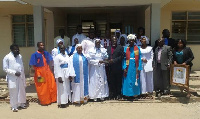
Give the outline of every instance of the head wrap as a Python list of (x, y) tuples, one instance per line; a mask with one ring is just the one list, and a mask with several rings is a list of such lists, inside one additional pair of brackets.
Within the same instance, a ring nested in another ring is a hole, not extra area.
[(149, 44), (149, 39), (145, 36), (141, 36), (141, 39), (144, 38), (146, 39), (146, 44)]
[(132, 39), (135, 40), (136, 39), (136, 35), (134, 34), (129, 34), (127, 37), (128, 40)]
[(116, 33), (120, 33), (121, 36), (121, 34), (120, 30), (116, 30), (115, 33), (115, 37), (116, 35)]
[(127, 35), (126, 34), (122, 34), (122, 36), (121, 34), (119, 38), (120, 40), (123, 36), (125, 40), (125, 43), (127, 43), (128, 39), (127, 40)]
[(60, 42), (63, 42), (64, 45), (64, 41), (61, 37), (59, 40), (58, 38), (56, 42), (57, 46)]
[(76, 44), (75, 49), (78, 47), (83, 46), (80, 44)]
[(95, 43), (97, 41), (102, 41), (99, 39), (95, 39)]

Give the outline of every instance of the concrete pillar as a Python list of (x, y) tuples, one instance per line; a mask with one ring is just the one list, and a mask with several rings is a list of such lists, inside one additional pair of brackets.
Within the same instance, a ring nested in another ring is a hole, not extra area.
[(34, 38), (35, 46), (37, 49), (37, 42), (44, 42), (44, 10), (42, 6), (34, 6), (33, 9), (34, 24)]
[(155, 42), (160, 36), (160, 23), (161, 11), (161, 7), (160, 3), (152, 3), (151, 6), (151, 46), (154, 46)]

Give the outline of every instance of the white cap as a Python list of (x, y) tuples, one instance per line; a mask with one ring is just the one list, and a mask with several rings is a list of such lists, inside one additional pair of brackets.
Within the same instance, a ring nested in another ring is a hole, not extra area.
[(60, 42), (63, 42), (64, 45), (64, 41), (61, 37), (59, 40), (58, 38), (56, 42), (57, 46)]
[(134, 34), (129, 34), (127, 37), (128, 40), (133, 39), (135, 40), (136, 39), (136, 35)]
[(76, 44), (75, 48), (82, 46), (81, 44)]

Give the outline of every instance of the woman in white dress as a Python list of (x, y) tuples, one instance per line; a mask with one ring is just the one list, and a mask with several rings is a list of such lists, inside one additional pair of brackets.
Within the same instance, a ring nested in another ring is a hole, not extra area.
[(142, 54), (142, 65), (143, 69), (141, 71), (140, 76), (141, 90), (141, 94), (142, 94), (146, 95), (144, 94), (152, 93), (153, 91), (153, 69), (152, 65), (153, 57), (153, 51), (151, 46), (147, 46), (148, 42), (149, 42), (147, 38), (146, 37), (142, 37), (141, 40), (141, 42), (142, 46), (141, 44), (140, 50)]
[(87, 58), (83, 55), (82, 51), (82, 47), (81, 44), (77, 44), (76, 46), (76, 50), (77, 52), (70, 57), (73, 63), (73, 66), (75, 71), (76, 77), (75, 76), (72, 82), (72, 92), (73, 90), (72, 98), (72, 102), (76, 104), (85, 103), (87, 103), (88, 95), (89, 95), (88, 88), (88, 62)]

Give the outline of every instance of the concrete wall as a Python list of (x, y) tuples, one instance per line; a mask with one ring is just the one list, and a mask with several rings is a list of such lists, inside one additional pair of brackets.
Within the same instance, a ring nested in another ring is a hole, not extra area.
[[(12, 32), (12, 15), (21, 14), (33, 14), (33, 7), (30, 5), (22, 5), (18, 3), (13, 2), (9, 2), (9, 4), (1, 4), (0, 2), (0, 53), (1, 51), (0, 58), (0, 77), (5, 77), (6, 73), (3, 71), (2, 66), (3, 65), (2, 61), (5, 55), (9, 53), (10, 51), (9, 46), (13, 43)], [(50, 51), (51, 47), (54, 44), (48, 39), (52, 39), (54, 38), (54, 34), (53, 13), (49, 12), (45, 12), (44, 18), (46, 21), (46, 32), (45, 36), (47, 44), (47, 50)], [(23, 57), (23, 61), (26, 75), (29, 75), (29, 61), (32, 53), (33, 53), (36, 51), (35, 47), (20, 47), (20, 52)]]
[[(11, 15), (16, 14), (32, 14), (33, 12), (32, 6), (28, 5), (25, 6), (21, 5), (17, 5), (19, 6), (15, 6), (9, 7), (10, 6), (5, 7), (4, 5), (3, 9), (0, 5), (0, 42), (1, 40), (0, 47), (0, 53), (1, 51), (0, 59), (1, 63), (0, 64), (0, 76), (5, 76), (5, 73), (2, 68), (2, 61), (5, 55), (9, 53), (10, 51), (9, 46), (13, 43), (12, 34), (12, 19)], [(30, 57), (30, 56), (35, 50), (35, 48), (33, 47), (20, 47), (20, 51), (23, 57), (24, 67), (25, 65), (25, 71), (27, 75), (28, 73), (28, 65)]]
[[(200, 11), (200, 1), (188, 0), (173, 0), (161, 8), (161, 29), (160, 34), (162, 34), (162, 30), (165, 29), (169, 29), (171, 33), (172, 29), (171, 26), (172, 16), (172, 12), (175, 11)], [(195, 59), (193, 60), (193, 64), (194, 64), (192, 68), (192, 70), (200, 70), (200, 61), (199, 63), (200, 55), (198, 53), (199, 48), (200, 44), (196, 44), (192, 45), (192, 43), (190, 46), (190, 44), (187, 46), (191, 47), (192, 50), (194, 54)]]

